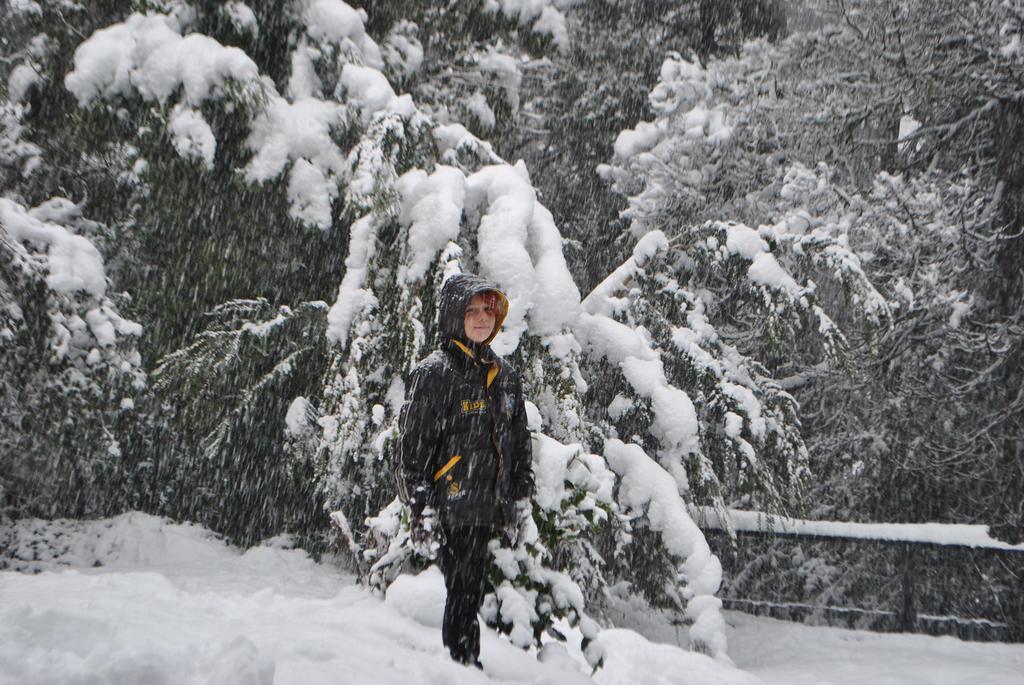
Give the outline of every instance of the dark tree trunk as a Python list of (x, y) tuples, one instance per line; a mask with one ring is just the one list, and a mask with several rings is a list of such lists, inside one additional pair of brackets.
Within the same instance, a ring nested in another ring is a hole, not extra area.
[(1024, 100), (1004, 100), (996, 110), (993, 132), (996, 152), (996, 176), (1003, 185), (998, 216), (1002, 225), (1000, 231), (1001, 239), (996, 260), (996, 272), (991, 282), (994, 292), (991, 293), (992, 301), (1000, 314), (1012, 316), (1020, 315), (1024, 293), (1024, 201)]
[[(995, 142), (997, 179), (1002, 185), (998, 215), (999, 223), (997, 252), (988, 295), (994, 314), (1011, 325), (1024, 323), (1024, 99), (1003, 100), (995, 113), (993, 136)], [(999, 520), (993, 525), (993, 532), (1001, 538), (1016, 542), (1024, 536), (1024, 457), (1024, 442), (1021, 438), (1021, 419), (1018, 391), (1024, 381), (1024, 345), (1019, 338), (1012, 343), (1000, 378), (1007, 408), (999, 430), (1002, 434), (1001, 450), (997, 457), (1001, 491)]]

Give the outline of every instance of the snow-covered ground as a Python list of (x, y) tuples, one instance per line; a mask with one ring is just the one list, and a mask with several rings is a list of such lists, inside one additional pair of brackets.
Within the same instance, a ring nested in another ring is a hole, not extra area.
[[(441, 645), (439, 626), (444, 592), (440, 574), (433, 568), (416, 577), (402, 577), (383, 599), (370, 594), (333, 566), (317, 564), (280, 540), (243, 552), (228, 547), (200, 527), (172, 524), (138, 513), (90, 523), (23, 522), (0, 532), (0, 546), (15, 549), (20, 571), (0, 571), (0, 684), (67, 683), (206, 683), (229, 684), (286, 683), (590, 683), (580, 655), (549, 646), (539, 660), (485, 630), (482, 649), (483, 673), (451, 663)], [(730, 613), (730, 653), (740, 668), (732, 668), (669, 643), (686, 636), (648, 614), (626, 615), (622, 622), (637, 629), (605, 629), (600, 636), (607, 653), (606, 665), (593, 679), (598, 683), (667, 683), (701, 685), (916, 684), (1024, 685), (1024, 645), (966, 643), (950, 638), (892, 635), (805, 626)]]

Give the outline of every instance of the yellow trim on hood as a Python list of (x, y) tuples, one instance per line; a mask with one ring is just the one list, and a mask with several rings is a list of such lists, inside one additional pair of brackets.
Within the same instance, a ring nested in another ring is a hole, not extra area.
[(474, 352), (468, 347), (457, 339), (452, 338), (452, 342), (457, 346), (468, 356), (473, 359), (476, 359)]
[[(500, 365), (495, 361), (489, 362), (489, 366), (486, 383), (486, 386), (489, 387), (500, 372)], [(458, 340), (453, 338), (452, 342), (469, 357), (476, 360), (476, 357), (474, 351)]]

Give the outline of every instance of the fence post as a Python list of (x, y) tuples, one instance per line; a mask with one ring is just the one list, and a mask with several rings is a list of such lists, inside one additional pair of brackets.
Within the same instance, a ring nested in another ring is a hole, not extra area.
[(899, 627), (902, 632), (916, 632), (917, 626), (917, 619), (914, 604), (916, 562), (914, 544), (909, 543), (902, 546), (902, 604), (899, 614)]

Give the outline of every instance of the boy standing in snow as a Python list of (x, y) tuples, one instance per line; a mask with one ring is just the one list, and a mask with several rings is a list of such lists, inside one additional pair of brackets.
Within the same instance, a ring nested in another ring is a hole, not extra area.
[(532, 453), (520, 378), (517, 372), (489, 348), (508, 312), (508, 300), (496, 286), (473, 274), (459, 274), (444, 282), (438, 304), (439, 348), (414, 368), (400, 419), (400, 459), (404, 502), (411, 508), (413, 540), (421, 541), (429, 536), (430, 516), (436, 514), (441, 533), (440, 564), (447, 591), (442, 638), (454, 661), (479, 667), (480, 635), (477, 614), (482, 602), (488, 543), (502, 526), (515, 526), (528, 509), (533, 492)]

